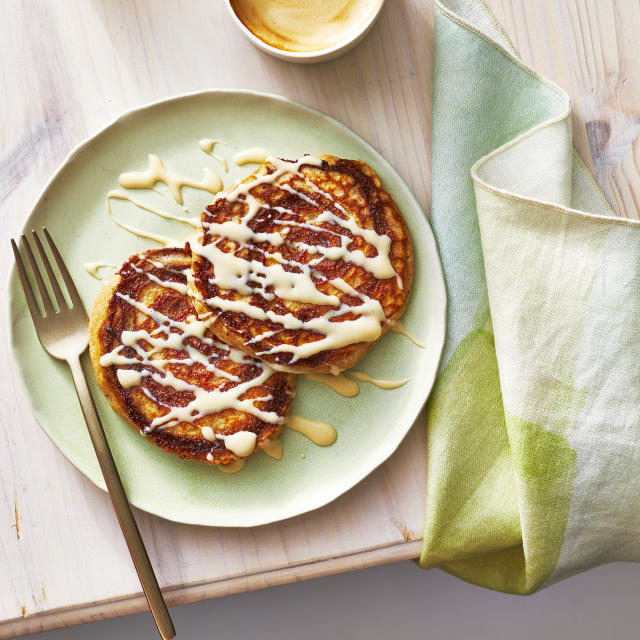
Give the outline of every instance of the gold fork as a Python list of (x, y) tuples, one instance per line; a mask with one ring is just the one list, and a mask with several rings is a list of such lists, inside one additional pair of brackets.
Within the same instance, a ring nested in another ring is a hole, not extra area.
[(58, 306), (59, 310), (55, 310), (29, 243), (23, 233), (22, 240), (41, 298), (44, 310), (41, 314), (16, 243), (11, 239), (19, 276), (40, 343), (51, 356), (66, 361), (70, 368), (81, 407), (109, 494), (151, 611), (162, 638), (168, 640), (175, 637), (174, 627), (124, 490), (90, 392), (79, 357), (88, 347), (88, 318), (74, 283), (47, 229), (42, 229), (71, 301), (72, 306), (68, 306), (39, 236), (32, 229), (32, 235)]

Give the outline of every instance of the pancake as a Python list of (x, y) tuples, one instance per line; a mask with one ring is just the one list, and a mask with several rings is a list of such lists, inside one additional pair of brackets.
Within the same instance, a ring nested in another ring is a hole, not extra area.
[(398, 209), (373, 170), (363, 162), (327, 156), (317, 158), (306, 156), (295, 162), (271, 157), (244, 181), (217, 195), (201, 216), (202, 234), (191, 246), (193, 253), (193, 277), (190, 288), (200, 315), (215, 314), (210, 328), (218, 338), (280, 370), (336, 374), (354, 365), (404, 311), (409, 298), (413, 275), (413, 249), (409, 233)]
[(102, 289), (95, 303), (90, 320), (89, 331), (91, 360), (99, 386), (116, 412), (156, 445), (183, 458), (195, 459), (214, 464), (231, 462), (248, 456), (280, 433), (293, 396), (295, 376), (279, 372), (216, 339), (209, 329), (207, 320), (199, 320), (192, 302), (187, 293), (187, 274), (191, 266), (191, 252), (184, 249), (169, 248), (152, 250), (132, 256)]

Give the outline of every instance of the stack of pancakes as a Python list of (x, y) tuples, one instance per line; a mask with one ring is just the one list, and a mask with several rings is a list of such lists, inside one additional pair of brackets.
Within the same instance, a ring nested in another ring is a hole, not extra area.
[(280, 434), (294, 395), (295, 373), (339, 373), (353, 366), (403, 312), (409, 298), (413, 272), (412, 242), (400, 213), (373, 170), (362, 162), (326, 156), (306, 156), (295, 162), (271, 158), (240, 183), (218, 194), (202, 214), (198, 238), (181, 248), (154, 249), (129, 258), (98, 295), (90, 320), (90, 353), (98, 383), (116, 411), (153, 443), (182, 457), (223, 464), (247, 457)]

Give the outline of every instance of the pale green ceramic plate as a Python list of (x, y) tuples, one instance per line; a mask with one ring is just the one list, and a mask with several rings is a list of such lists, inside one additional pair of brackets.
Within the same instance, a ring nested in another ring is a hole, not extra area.
[[(105, 211), (106, 192), (117, 187), (119, 172), (146, 169), (147, 153), (156, 153), (173, 171), (199, 179), (205, 165), (222, 174), (225, 185), (251, 172), (256, 166), (237, 167), (229, 162), (230, 173), (223, 173), (219, 164), (199, 149), (198, 140), (209, 137), (222, 142), (214, 150), (230, 160), (238, 149), (261, 146), (284, 158), (296, 158), (305, 153), (325, 153), (364, 160), (375, 169), (407, 220), (414, 242), (416, 255), (414, 289), (403, 323), (428, 346), (422, 350), (401, 335), (388, 333), (357, 368), (380, 378), (412, 378), (403, 388), (386, 392), (364, 383), (358, 396), (347, 400), (321, 384), (299, 379), (293, 411), (299, 414), (332, 423), (340, 433), (335, 445), (322, 449), (290, 429), (283, 436), (284, 459), (277, 461), (260, 452), (248, 461), (243, 471), (230, 476), (202, 463), (181, 460), (149, 443), (114, 413), (94, 383), (88, 358), (84, 364), (100, 414), (131, 502), (141, 509), (175, 521), (216, 526), (254, 526), (288, 518), (325, 505), (355, 485), (393, 453), (413, 423), (433, 384), (444, 339), (446, 300), (441, 268), (432, 233), (424, 214), (407, 187), (383, 157), (348, 128), (324, 114), (276, 96), (243, 91), (214, 90), (168, 99), (125, 114), (74, 151), (51, 180), (24, 225), (25, 229), (49, 227), (89, 311), (100, 286), (83, 268), (84, 262), (101, 261), (120, 264), (131, 254), (157, 244), (138, 238), (115, 226)], [(37, 420), (61, 452), (96, 485), (105, 488), (66, 365), (47, 356), (38, 343), (14, 270), (10, 277), (9, 308), (13, 351)], [(186, 226), (141, 212), (126, 203), (114, 202), (115, 215), (131, 224), (180, 238), (189, 235)], [(211, 197), (200, 191), (184, 188), (185, 203), (196, 216)], [(170, 200), (162, 192), (136, 191), (135, 196), (168, 209)], [(185, 213), (173, 203), (175, 213)]]

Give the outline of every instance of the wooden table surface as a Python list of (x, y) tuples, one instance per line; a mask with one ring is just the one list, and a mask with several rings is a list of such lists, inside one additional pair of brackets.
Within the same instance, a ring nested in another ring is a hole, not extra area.
[[(377, 25), (363, 43), (341, 59), (315, 66), (299, 66), (274, 59), (254, 48), (235, 27), (221, 0), (7, 0), (0, 29), (0, 78), (3, 88), (0, 121), (0, 221), (2, 273), (9, 269), (8, 237), (16, 235), (38, 193), (67, 153), (87, 136), (126, 109), (169, 95), (213, 87), (250, 88), (281, 94), (320, 109), (346, 123), (382, 152), (409, 184), (426, 212), (429, 202), (433, 8), (430, 0), (389, 0)], [(108, 498), (66, 461), (36, 424), (11, 361), (3, 325), (0, 377), (0, 638), (144, 610), (145, 603)], [(247, 530), (185, 526), (137, 512), (140, 528), (170, 605), (229, 594), (418, 556), (424, 515), (424, 426), (420, 419), (395, 455), (355, 489), (325, 508), (281, 523)], [(575, 102), (574, 142), (620, 216), (640, 218), (640, 66), (636, 65), (640, 4), (636, 0), (489, 0), (489, 5), (527, 63), (565, 88)]]

